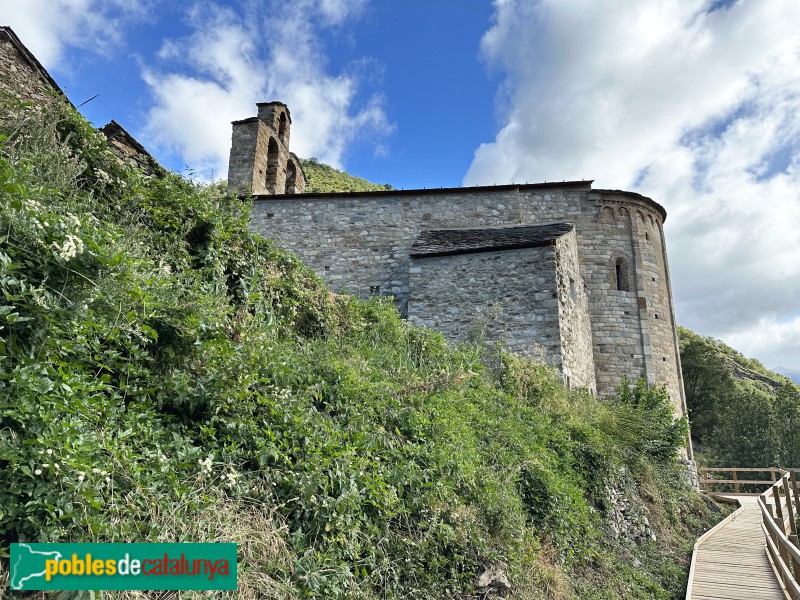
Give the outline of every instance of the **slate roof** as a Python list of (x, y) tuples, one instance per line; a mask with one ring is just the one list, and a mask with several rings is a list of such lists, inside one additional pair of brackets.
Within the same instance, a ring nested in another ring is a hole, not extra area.
[(574, 226), (568, 223), (560, 222), (538, 225), (474, 229), (450, 229), (422, 231), (413, 245), (410, 253), (410, 257), (427, 257), (537, 247), (550, 245), (559, 237), (573, 230)]

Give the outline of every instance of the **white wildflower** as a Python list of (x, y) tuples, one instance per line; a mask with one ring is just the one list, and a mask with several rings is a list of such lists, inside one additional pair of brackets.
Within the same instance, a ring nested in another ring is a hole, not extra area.
[(85, 473), (81, 471), (79, 471), (78, 474), (78, 480), (81, 484), (84, 481), (85, 477)]
[(77, 216), (71, 213), (67, 213), (66, 217), (65, 217), (67, 221), (74, 225), (76, 227), (80, 227), (81, 223)]
[(224, 482), (224, 485), (230, 489), (235, 488), (238, 477), (239, 479), (239, 474), (235, 470), (231, 469), (232, 470), (224, 474), (226, 479), (228, 480)]
[(62, 260), (67, 261), (84, 251), (84, 244), (82, 240), (76, 236), (69, 233), (61, 246), (56, 242), (52, 242), (52, 247), (56, 256)]
[(40, 469), (35, 469), (34, 474), (38, 476), (42, 474), (42, 470)]
[(105, 183), (109, 183), (111, 180), (110, 176), (104, 171), (100, 169), (96, 169), (95, 172), (99, 180)]
[(27, 199), (23, 202), (27, 209), (28, 208), (38, 211), (42, 210), (43, 208), (41, 204), (37, 201), (33, 199)]
[(211, 454), (206, 459), (198, 461), (201, 467), (203, 473), (210, 473), (212, 469), (212, 465), (213, 463)]
[(105, 481), (108, 485), (111, 481), (111, 478), (108, 476), (105, 477)]
[(46, 452), (48, 455), (52, 455), (53, 453), (53, 449), (49, 448), (46, 451)]
[(47, 468), (49, 467), (49, 463), (43, 463), (42, 466), (43, 468)]

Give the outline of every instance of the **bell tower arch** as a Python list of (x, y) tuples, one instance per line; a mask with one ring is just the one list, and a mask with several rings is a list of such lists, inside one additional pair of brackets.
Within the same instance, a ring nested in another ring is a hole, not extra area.
[(303, 193), (306, 181), (298, 158), (289, 151), (291, 116), (288, 107), (283, 102), (274, 101), (257, 103), (257, 116), (232, 122), (232, 141), (228, 173), (228, 190), (239, 194), (270, 195), (289, 193)]

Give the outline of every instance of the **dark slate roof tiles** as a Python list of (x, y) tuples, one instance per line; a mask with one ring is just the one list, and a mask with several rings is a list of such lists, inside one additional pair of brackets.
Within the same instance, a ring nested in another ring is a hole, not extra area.
[(441, 256), (459, 254), (546, 246), (553, 243), (557, 238), (572, 231), (574, 226), (568, 223), (560, 222), (537, 225), (474, 229), (450, 229), (421, 231), (410, 252), (410, 257)]

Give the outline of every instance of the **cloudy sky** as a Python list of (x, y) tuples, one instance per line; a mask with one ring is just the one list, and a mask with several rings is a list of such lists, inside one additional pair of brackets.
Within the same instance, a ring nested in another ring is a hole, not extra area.
[(293, 116), (292, 149), (374, 181), (407, 188), (582, 179), (595, 179), (595, 187), (635, 190), (660, 202), (668, 211), (666, 230), (678, 322), (702, 334), (717, 337), (768, 365), (800, 369), (800, 33), (800, 3), (796, 0), (471, 0), (282, 0), (0, 0), (0, 21), (11, 26), (77, 104), (100, 94), (81, 109), (98, 126), (114, 118), (129, 130), (166, 166), (206, 179), (225, 178), (232, 120), (255, 115), (255, 101), (278, 99), (288, 102)]

